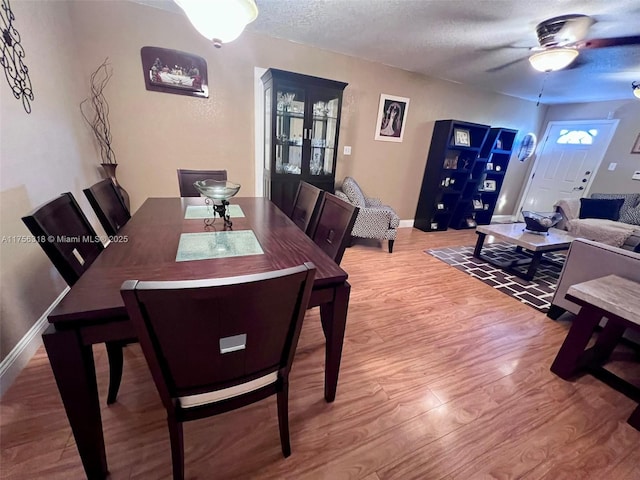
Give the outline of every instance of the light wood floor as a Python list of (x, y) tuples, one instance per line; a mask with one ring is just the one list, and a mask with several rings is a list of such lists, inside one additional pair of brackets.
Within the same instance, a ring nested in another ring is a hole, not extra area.
[[(291, 457), (284, 459), (280, 452), (275, 397), (238, 411), (185, 425), (186, 473), (189, 479), (257, 478), (389, 480), (394, 479), (516, 479), (640, 479), (640, 433), (625, 423), (636, 404), (588, 375), (569, 383), (554, 376), (548, 369), (568, 329), (567, 323), (557, 322), (422, 252), (428, 248), (475, 243), (473, 231), (425, 233), (411, 229), (402, 229), (391, 256), (385, 246), (357, 245), (347, 250), (342, 266), (349, 272), (352, 290), (337, 400), (332, 405), (323, 401), (324, 342), (317, 308), (308, 312), (292, 372), (290, 394)], [(43, 348), (39, 350), (1, 402), (1, 454), (0, 475), (1, 479), (83, 479), (83, 471)], [(108, 368), (104, 348), (95, 348), (108, 462), (113, 479), (170, 479), (171, 465), (165, 414), (137, 344), (125, 348), (125, 372), (117, 405), (105, 407)]]

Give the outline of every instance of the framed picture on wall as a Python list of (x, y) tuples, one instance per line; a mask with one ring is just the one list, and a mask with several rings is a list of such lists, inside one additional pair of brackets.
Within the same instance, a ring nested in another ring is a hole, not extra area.
[(199, 56), (185, 52), (157, 47), (146, 46), (141, 49), (142, 66), (146, 89), (153, 91), (208, 98), (208, 88), (207, 65), (205, 59)]
[(631, 153), (636, 154), (640, 154), (640, 134), (639, 134), (632, 148)]
[(409, 102), (409, 98), (393, 96), (385, 94), (381, 94), (379, 104), (378, 114), (376, 123), (375, 140), (394, 142), (402, 142), (406, 124), (406, 120)]

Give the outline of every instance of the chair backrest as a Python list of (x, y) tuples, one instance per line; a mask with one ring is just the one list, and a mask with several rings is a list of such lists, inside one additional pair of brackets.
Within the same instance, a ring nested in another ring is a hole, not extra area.
[(180, 191), (180, 197), (199, 197), (200, 193), (194, 188), (193, 183), (197, 181), (209, 179), (225, 181), (227, 180), (227, 170), (196, 170), (178, 169), (177, 172)]
[(341, 186), (342, 190), (346, 195), (349, 200), (349, 202), (358, 207), (366, 207), (366, 198), (362, 190), (355, 180), (351, 177), (345, 177)]
[(339, 265), (346, 247), (350, 240), (351, 232), (357, 216), (358, 208), (340, 199), (335, 195), (325, 192), (322, 199), (316, 223), (313, 232), (309, 235), (319, 247)]
[(323, 193), (321, 189), (301, 180), (296, 194), (289, 216), (294, 223), (302, 230), (308, 234), (313, 228), (317, 215)]
[(105, 231), (110, 236), (115, 236), (122, 226), (127, 223), (131, 217), (129, 212), (114, 184), (110, 179), (105, 179), (84, 190), (83, 191)]
[(226, 278), (189, 281), (159, 282), (126, 281), (120, 291), (137, 334), (157, 388), (166, 408), (173, 412), (176, 398), (210, 392), (237, 386), (277, 371), (278, 380), (286, 379), (292, 363), (315, 274), (315, 266), (310, 263), (300, 266), (267, 273)]
[(69, 286), (72, 286), (89, 267), (104, 248), (97, 236), (95, 231), (80, 208), (72, 194), (68, 192), (39, 207), (26, 216), (22, 217), (23, 221)]

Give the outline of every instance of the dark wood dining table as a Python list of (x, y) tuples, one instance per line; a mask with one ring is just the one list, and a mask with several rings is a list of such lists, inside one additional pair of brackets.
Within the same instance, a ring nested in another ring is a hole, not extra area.
[(252, 255), (188, 261), (175, 261), (181, 234), (223, 230), (223, 220), (218, 218), (212, 226), (207, 226), (202, 219), (184, 219), (188, 205), (204, 205), (204, 198), (149, 198), (119, 232), (119, 236), (99, 256), (47, 318), (51, 324), (43, 335), (46, 350), (87, 477), (91, 479), (105, 479), (108, 471), (92, 348), (92, 344), (136, 338), (120, 294), (120, 287), (125, 280), (182, 280), (225, 277), (279, 270), (311, 261), (316, 265), (317, 271), (309, 307), (320, 306), (321, 321), (326, 340), (324, 397), (328, 403), (335, 399), (350, 292), (347, 274), (270, 201), (264, 198), (233, 198), (231, 203), (240, 206), (245, 216), (231, 218), (233, 231), (252, 230), (264, 253)]

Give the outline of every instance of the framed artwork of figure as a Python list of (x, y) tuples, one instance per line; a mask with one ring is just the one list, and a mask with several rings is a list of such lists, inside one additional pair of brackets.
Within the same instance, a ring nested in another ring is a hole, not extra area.
[(400, 97), (385, 94), (381, 94), (380, 98), (377, 121), (376, 122), (375, 140), (395, 142), (402, 142), (406, 123), (407, 112), (410, 98)]

